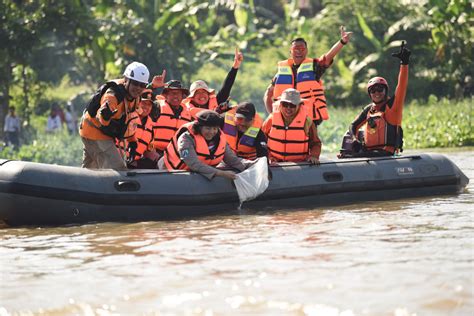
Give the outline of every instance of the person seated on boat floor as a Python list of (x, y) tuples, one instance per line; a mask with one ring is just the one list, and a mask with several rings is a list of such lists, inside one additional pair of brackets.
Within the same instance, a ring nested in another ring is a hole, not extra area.
[(189, 94), (189, 90), (183, 86), (180, 80), (170, 80), (165, 84), (161, 95), (157, 96), (156, 99), (159, 105), (160, 111), (159, 117), (154, 126), (153, 131), (154, 137), (153, 146), (156, 152), (161, 156), (176, 132), (180, 127), (186, 123), (194, 121), (191, 114), (187, 108), (182, 105), (182, 100)]
[(206, 109), (213, 110), (219, 113), (223, 113), (230, 109), (228, 100), (229, 100), (230, 93), (236, 77), (239, 68), (243, 60), (243, 55), (236, 46), (235, 50), (234, 61), (233, 65), (226, 78), (220, 91), (216, 94), (214, 89), (210, 89), (205, 81), (201, 80), (198, 80), (192, 83), (190, 87), (190, 93), (188, 97), (183, 100), (183, 104), (189, 109), (193, 117), (196, 118), (197, 113)]
[(136, 141), (132, 141), (118, 142), (119, 148), (126, 154), (127, 160), (127, 167), (130, 169), (156, 169), (158, 160), (161, 156), (153, 150), (153, 126), (159, 115), (159, 109), (154, 102), (154, 97), (151, 89), (147, 89), (142, 93), (139, 106), (137, 112), (139, 115), (137, 127), (135, 134)]
[(391, 97), (388, 96), (389, 88), (387, 81), (381, 77), (375, 77), (369, 80), (367, 86), (367, 91), (372, 102), (362, 110), (351, 124), (348, 131), (344, 137), (341, 151), (338, 158), (389, 156), (396, 154), (403, 151), (403, 141), (402, 116), (408, 81), (408, 69), (409, 59), (411, 52), (405, 46), (405, 41), (402, 41), (399, 53), (392, 53), (392, 56), (400, 59), (400, 67), (398, 79), (398, 84), (395, 91), (395, 95)]
[(317, 128), (312, 119), (307, 113), (303, 107), (303, 101), (300, 96), (300, 92), (292, 88), (288, 88), (282, 93), (277, 110), (270, 114), (263, 124), (262, 131), (266, 134), (268, 141), (268, 147), (270, 163), (290, 161), (288, 162), (299, 162), (308, 161), (314, 164), (319, 164), (319, 158), (321, 150), (321, 142), (317, 133)]
[(254, 163), (236, 156), (227, 143), (225, 134), (219, 128), (222, 124), (222, 119), (217, 112), (209, 110), (204, 110), (197, 114), (197, 118), (194, 122), (183, 125), (175, 135), (165, 150), (164, 156), (160, 159), (158, 164), (160, 169), (173, 170), (190, 170), (201, 174), (210, 180), (216, 176), (227, 178), (232, 180), (236, 178), (235, 172), (230, 170), (224, 170), (216, 168), (221, 162), (230, 167), (242, 171)]
[(267, 140), (265, 135), (262, 131), (261, 128), (263, 121), (258, 113), (256, 113), (254, 104), (247, 102), (242, 102), (239, 105), (224, 113), (224, 120), (223, 133), (225, 133), (228, 144), (237, 156), (247, 159), (254, 159), (258, 157), (268, 157)]

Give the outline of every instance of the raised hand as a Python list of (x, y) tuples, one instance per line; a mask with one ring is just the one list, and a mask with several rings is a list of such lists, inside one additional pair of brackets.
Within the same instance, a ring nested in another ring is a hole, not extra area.
[(243, 60), (243, 55), (239, 50), (237, 46), (236, 46), (235, 50), (234, 61), (233, 68), (234, 68), (238, 69)]
[(163, 87), (165, 84), (166, 70), (163, 70), (162, 74), (161, 75), (157, 75), (153, 77), (152, 84), (152, 88), (155, 89), (161, 87)]
[(353, 32), (346, 32), (344, 26), (340, 26), (341, 43), (345, 45), (346, 44), (350, 41), (351, 35), (352, 37)]
[(113, 111), (112, 112), (109, 106), (108, 102), (106, 102), (106, 105), (100, 109), (100, 114), (102, 118), (106, 121), (109, 121), (118, 110), (119, 109), (116, 109)]
[(397, 53), (393, 53), (391, 54), (393, 58), (394, 57), (398, 58), (401, 60), (401, 64), (406, 65), (410, 64), (409, 63), (409, 59), (411, 52), (411, 51), (406, 48), (405, 47), (405, 41), (402, 41), (402, 43), (400, 47), (400, 51)]

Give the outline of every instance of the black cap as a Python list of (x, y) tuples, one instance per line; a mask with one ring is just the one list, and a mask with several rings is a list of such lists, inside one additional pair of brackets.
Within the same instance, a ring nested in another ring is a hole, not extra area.
[(222, 125), (223, 120), (217, 112), (210, 110), (203, 110), (205, 111), (200, 111), (197, 115), (197, 121), (200, 126), (219, 127)]
[(164, 94), (170, 90), (182, 90), (184, 94), (189, 95), (189, 90), (183, 87), (181, 81), (177, 80), (171, 80), (166, 83), (162, 92), (162, 94)]
[(256, 112), (254, 104), (249, 102), (241, 102), (237, 107), (236, 111), (236, 115), (237, 119), (239, 117), (243, 118), (248, 121), (252, 120), (254, 117)]

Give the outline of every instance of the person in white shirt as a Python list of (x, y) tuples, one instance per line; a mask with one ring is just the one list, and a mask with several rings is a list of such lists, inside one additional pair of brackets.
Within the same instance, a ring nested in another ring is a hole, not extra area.
[(46, 132), (51, 133), (57, 132), (61, 130), (62, 128), (62, 122), (59, 115), (58, 114), (56, 109), (52, 109), (49, 116), (48, 117), (47, 121)]
[(9, 106), (9, 112), (5, 118), (4, 126), (5, 140), (6, 146), (13, 146), (14, 148), (19, 146), (20, 121), (20, 119), (16, 116), (15, 112), (15, 109), (12, 105), (10, 108)]

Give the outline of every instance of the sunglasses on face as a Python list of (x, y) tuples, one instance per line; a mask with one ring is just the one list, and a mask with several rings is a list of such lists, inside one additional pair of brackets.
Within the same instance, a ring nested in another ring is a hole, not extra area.
[(130, 79), (130, 84), (135, 85), (133, 86), (137, 86), (141, 88), (146, 88), (147, 84), (145, 83), (140, 82)]
[(385, 89), (385, 87), (380, 85), (379, 86), (375, 86), (370, 88), (369, 91), (371, 93), (379, 92), (383, 92)]
[(297, 105), (287, 102), (281, 102), (281, 106), (285, 108), (289, 108), (294, 109), (298, 106)]

